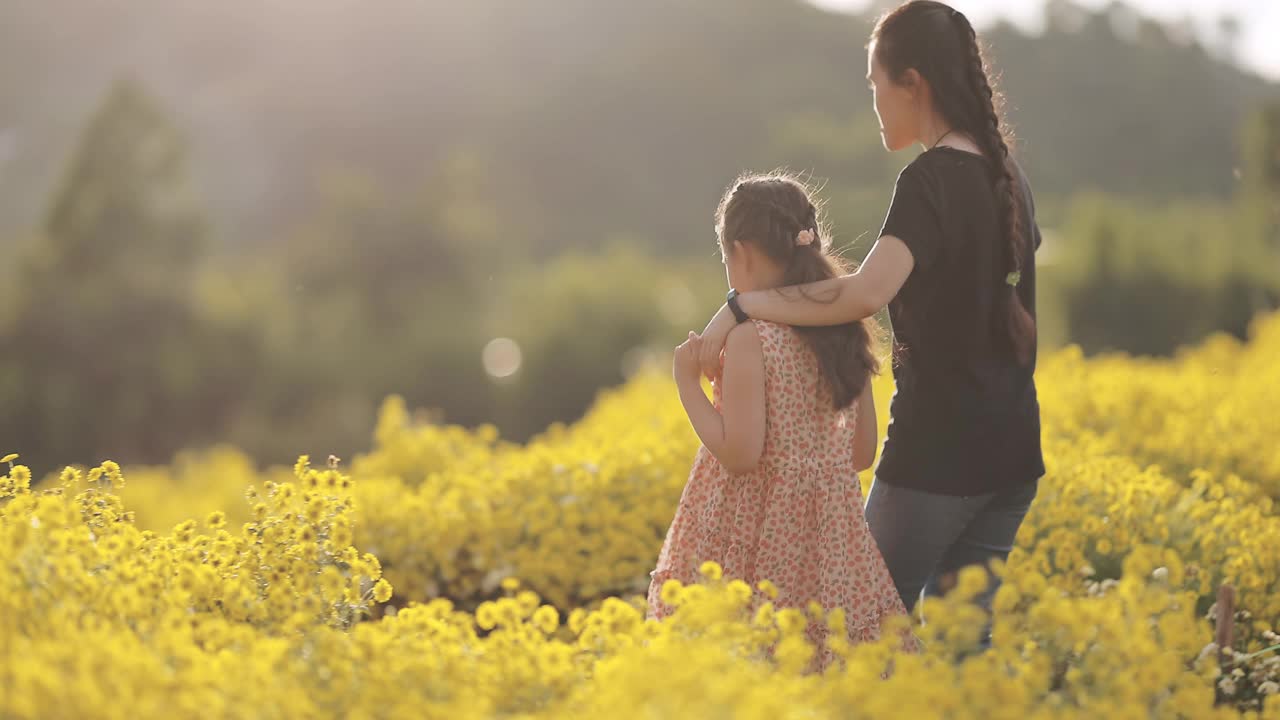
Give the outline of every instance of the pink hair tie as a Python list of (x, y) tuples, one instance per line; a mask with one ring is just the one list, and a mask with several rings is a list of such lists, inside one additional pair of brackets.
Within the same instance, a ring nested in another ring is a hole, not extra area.
[(815, 241), (815, 232), (811, 229), (805, 229), (798, 234), (796, 238), (796, 246), (804, 246), (809, 245)]

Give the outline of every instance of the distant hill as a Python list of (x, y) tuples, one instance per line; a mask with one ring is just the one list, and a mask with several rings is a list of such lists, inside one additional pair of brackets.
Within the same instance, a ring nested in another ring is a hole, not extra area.
[[(191, 139), (193, 163), (209, 209), (224, 237), (260, 242), (314, 212), (316, 180), (331, 172), (368, 174), (394, 192), (414, 193), (423, 179), (469, 167), (498, 206), (503, 228), (543, 251), (590, 244), (612, 235), (641, 237), (670, 252), (709, 240), (711, 209), (725, 183), (742, 168), (787, 163), (885, 200), (894, 171), (908, 159), (879, 152), (863, 80), (868, 17), (831, 14), (795, 0), (545, 0), (541, 2), (408, 0), (291, 2), (136, 0), (126, 3), (18, 0), (0, 7), (0, 243), (36, 224), (86, 118), (114, 78), (130, 73), (170, 108)], [(1280, 87), (1218, 60), (1153, 23), (1142, 22), (1119, 34), (1112, 14), (1084, 14), (1034, 37), (1004, 25), (986, 33), (1003, 71), (1025, 161), (1041, 194), (1062, 194), (1088, 187), (1147, 197), (1227, 194), (1233, 185), (1237, 132), (1243, 115), (1259, 98), (1280, 95)]]

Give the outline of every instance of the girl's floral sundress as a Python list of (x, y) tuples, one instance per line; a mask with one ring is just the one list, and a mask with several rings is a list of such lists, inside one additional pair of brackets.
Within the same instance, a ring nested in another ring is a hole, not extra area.
[[(699, 449), (651, 578), (648, 594), (649, 618), (662, 619), (675, 610), (661, 601), (662, 584), (673, 578), (688, 584), (698, 582), (701, 563), (711, 560), (721, 564), (726, 579), (741, 578), (755, 587), (760, 580), (771, 580), (779, 591), (774, 607), (806, 608), (812, 599), (828, 609), (844, 607), (850, 643), (878, 639), (883, 619), (906, 612), (865, 520), (861, 488), (853, 466), (854, 407), (836, 411), (814, 355), (805, 340), (789, 326), (753, 320), (763, 343), (766, 387), (766, 437), (760, 464), (749, 474), (732, 476), (704, 446)], [(818, 647), (824, 647), (825, 623), (810, 622), (808, 633)], [(831, 661), (829, 649), (814, 657), (819, 670)], [(721, 387), (713, 385), (715, 407), (721, 406)], [(757, 590), (754, 605), (769, 599)]]

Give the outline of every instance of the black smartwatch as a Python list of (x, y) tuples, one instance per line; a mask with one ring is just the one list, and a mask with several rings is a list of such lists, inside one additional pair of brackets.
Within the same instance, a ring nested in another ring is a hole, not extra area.
[(738, 301), (738, 292), (736, 288), (730, 290), (727, 295), (727, 304), (739, 324), (745, 322), (750, 319), (747, 314), (742, 310)]

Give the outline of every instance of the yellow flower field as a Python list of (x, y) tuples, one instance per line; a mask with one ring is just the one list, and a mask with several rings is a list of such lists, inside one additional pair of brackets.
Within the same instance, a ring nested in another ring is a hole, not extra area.
[[(1280, 717), (1280, 560), (1280, 314), (1259, 319), (1249, 344), (1216, 337), (1170, 360), (1083, 356), (1070, 349), (1043, 358), (1039, 372), (1048, 474), (1003, 574), (991, 651), (976, 653), (976, 608), (966, 603), (987, 581), (977, 568), (964, 573), (948, 598), (925, 603), (921, 654), (898, 652), (891, 641), (835, 650), (845, 661), (822, 676), (806, 675), (805, 610), (750, 607), (751, 588), (709, 566), (703, 584), (665, 589), (682, 607), (667, 623), (644, 622), (641, 598), (697, 444), (667, 376), (648, 372), (603, 395), (585, 418), (517, 446), (501, 442), (491, 428), (471, 430), (418, 423), (397, 398), (386, 401), (367, 454), (337, 466), (258, 469), (232, 447), (182, 455), (165, 468), (74, 468), (37, 482), (15, 457), (0, 469), (0, 578), (0, 717), (470, 717), (573, 718), (760, 717), (1149, 718)], [(1236, 643), (1221, 662), (1213, 641), (1214, 594), (1224, 581), (1237, 590)], [(882, 413), (893, 388), (884, 377), (877, 387)]]

